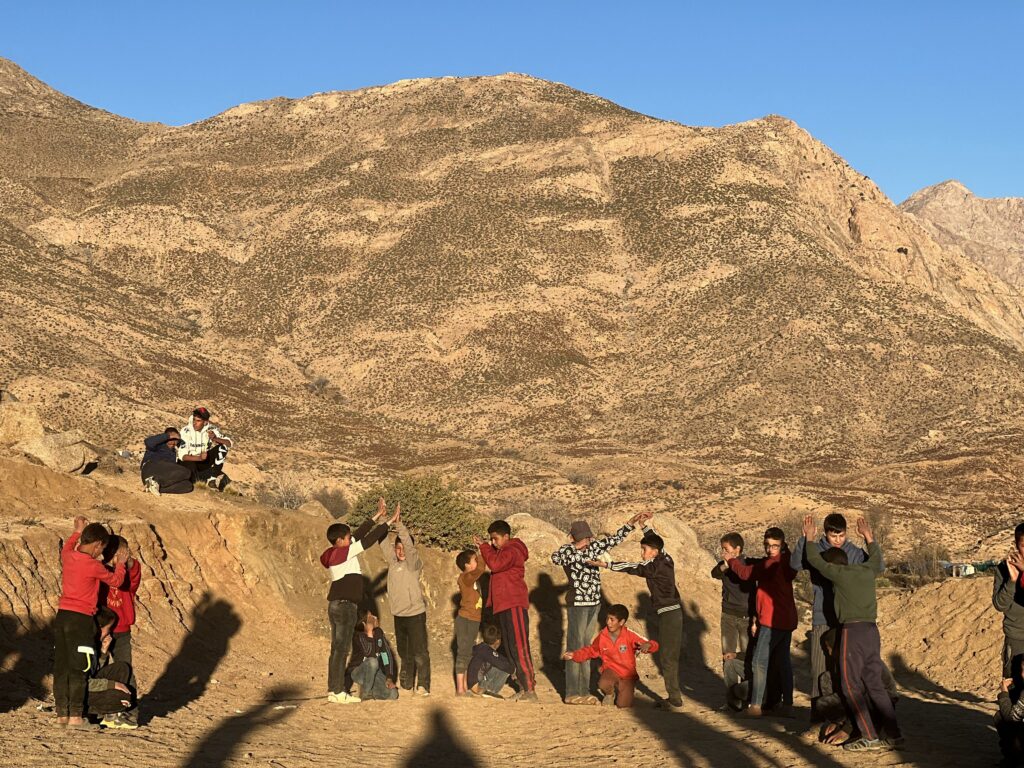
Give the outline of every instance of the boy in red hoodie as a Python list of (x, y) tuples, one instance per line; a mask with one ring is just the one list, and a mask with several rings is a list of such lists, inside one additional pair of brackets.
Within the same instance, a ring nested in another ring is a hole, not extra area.
[(101, 523), (89, 523), (85, 517), (77, 516), (75, 520), (75, 531), (65, 542), (61, 551), (62, 573), (62, 590), (54, 623), (55, 651), (53, 690), (58, 723), (72, 728), (87, 729), (91, 727), (84, 717), (88, 676), (98, 657), (94, 643), (96, 632), (95, 619), (100, 583), (115, 587), (124, 581), (126, 550), (114, 556), (114, 571), (109, 571), (100, 560), (111, 536)]
[(567, 651), (562, 659), (579, 663), (591, 659), (601, 659), (600, 675), (598, 686), (604, 695), (603, 704), (608, 705), (614, 704), (619, 708), (629, 708), (633, 706), (635, 684), (638, 679), (636, 668), (636, 653), (656, 653), (659, 647), (657, 642), (641, 636), (626, 628), (629, 612), (625, 605), (617, 604), (610, 606), (606, 619), (606, 628), (601, 631), (591, 645), (574, 651)]
[(797, 627), (797, 615), (792, 584), (798, 573), (790, 566), (790, 555), (783, 531), (777, 527), (770, 527), (765, 531), (764, 542), (766, 557), (743, 560), (739, 557), (730, 558), (727, 566), (743, 581), (757, 581), (756, 609), (759, 628), (752, 662), (753, 682), (750, 705), (747, 710), (748, 716), (761, 717), (769, 671), (778, 678), (782, 694), (782, 706), (774, 710), (781, 716), (792, 716), (793, 680), (790, 651), (792, 633)]
[(530, 554), (524, 542), (511, 536), (511, 528), (505, 520), (496, 520), (488, 528), (489, 544), (474, 535), (474, 543), (479, 547), (481, 556), (491, 573), (487, 606), (491, 608), (501, 629), (503, 650), (515, 666), (520, 690), (514, 698), (518, 701), (536, 702), (534, 667), (529, 643), (528, 590), (525, 580), (525, 563)]
[(129, 684), (133, 691), (137, 691), (137, 683), (134, 672), (131, 629), (136, 619), (135, 600), (141, 581), (141, 564), (130, 555), (127, 542), (122, 536), (113, 536), (108, 549), (113, 549), (113, 554), (107, 559), (111, 564), (119, 553), (123, 552), (126, 571), (123, 581), (116, 587), (102, 585), (100, 590), (101, 602), (116, 614), (117, 621), (111, 633), (111, 657), (114, 662), (124, 662), (131, 670)]

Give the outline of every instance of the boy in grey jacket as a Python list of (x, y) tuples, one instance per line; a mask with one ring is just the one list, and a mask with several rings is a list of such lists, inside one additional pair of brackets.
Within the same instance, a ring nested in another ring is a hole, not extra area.
[(394, 618), (397, 652), (401, 661), (399, 680), (401, 687), (406, 690), (415, 689), (416, 694), (428, 696), (430, 691), (430, 661), (426, 617), (426, 603), (420, 583), (420, 576), (423, 566), (410, 533), (401, 520), (400, 503), (396, 508), (394, 525), (397, 532), (395, 540), (388, 538), (381, 542), (381, 548), (388, 566), (387, 589), (390, 608)]

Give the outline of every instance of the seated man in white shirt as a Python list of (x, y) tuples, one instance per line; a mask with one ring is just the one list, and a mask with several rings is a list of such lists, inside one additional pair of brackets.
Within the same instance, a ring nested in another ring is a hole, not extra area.
[(220, 428), (210, 422), (211, 414), (207, 408), (200, 406), (193, 410), (191, 420), (180, 430), (180, 441), (177, 448), (178, 460), (191, 468), (194, 481), (204, 481), (210, 487), (222, 492), (230, 480), (224, 472), (224, 465), (228, 449), (233, 445), (232, 440), (221, 432)]

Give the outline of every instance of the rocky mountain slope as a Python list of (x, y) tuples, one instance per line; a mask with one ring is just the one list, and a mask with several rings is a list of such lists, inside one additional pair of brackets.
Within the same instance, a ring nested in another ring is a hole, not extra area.
[(957, 181), (947, 181), (919, 191), (902, 203), (900, 208), (914, 216), (938, 242), (947, 247), (960, 249), (965, 255), (1017, 288), (1024, 284), (1024, 198), (979, 198)]
[(356, 489), (383, 473), (426, 466), (460, 477), (483, 504), (517, 503), (539, 495), (603, 510), (638, 501), (687, 510), (694, 524), (732, 525), (768, 494), (823, 510), (885, 504), (907, 525), (962, 526), (966, 543), (1008, 524), (1020, 497), (1013, 477), (1020, 449), (1024, 315), (1018, 290), (935, 238), (844, 161), (787, 119), (772, 117), (720, 129), (691, 128), (646, 117), (567, 87), (523, 76), (405, 81), (383, 87), (243, 105), (180, 129), (136, 123), (80, 105), (5, 62), (0, 70), (0, 247), (2, 320), (0, 378), (17, 398), (37, 404), (54, 427), (97, 431), (108, 444), (133, 442), (204, 401), (240, 440), (237, 458), (254, 482), (285, 467)]

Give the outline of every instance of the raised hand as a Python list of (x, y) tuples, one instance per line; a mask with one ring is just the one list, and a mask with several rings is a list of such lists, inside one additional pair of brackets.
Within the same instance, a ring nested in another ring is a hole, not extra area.
[(392, 516), (388, 521), (388, 525), (392, 526), (399, 522), (401, 518), (401, 512), (400, 503), (398, 503)]
[(483, 539), (482, 539), (477, 535), (473, 535), (472, 539), (474, 544), (477, 548), (481, 547), (484, 543)]
[(1024, 570), (1024, 563), (1017, 549), (1013, 547), (1008, 553), (1006, 559), (1007, 568), (1013, 581), (1016, 581), (1020, 576), (1022, 570)]
[(88, 519), (81, 515), (74, 517), (74, 529), (76, 533), (81, 533), (88, 524)]
[(379, 497), (378, 502), (377, 509), (377, 513), (371, 518), (375, 521), (378, 521), (384, 518), (387, 514), (386, 502), (383, 497)]
[(873, 540), (873, 534), (867, 521), (864, 517), (860, 517), (857, 522), (857, 530), (866, 543), (870, 544)]
[(1001, 682), (1000, 688), (1003, 693), (1009, 693), (1011, 686), (1012, 688), (1013, 680), (1012, 678), (1004, 678)]
[(812, 515), (806, 515), (804, 518), (802, 528), (802, 532), (805, 538), (810, 541), (814, 538), (816, 531), (816, 526)]

